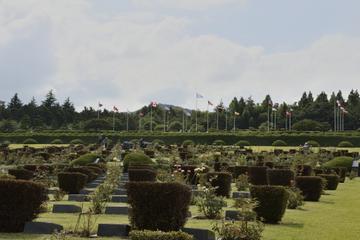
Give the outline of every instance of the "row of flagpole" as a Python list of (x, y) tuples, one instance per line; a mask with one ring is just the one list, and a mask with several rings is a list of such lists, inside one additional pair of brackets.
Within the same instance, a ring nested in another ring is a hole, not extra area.
[[(345, 127), (345, 114), (348, 114), (348, 111), (344, 108), (338, 99), (334, 104), (334, 131), (344, 131)], [(274, 105), (269, 99), (267, 108), (267, 130), (269, 131), (272, 129), (277, 130), (277, 112), (276, 103), (274, 107)], [(219, 111), (225, 111), (225, 130), (228, 131), (228, 109), (222, 106), (222, 100), (220, 105), (216, 107), (216, 129), (219, 130)], [(288, 109), (285, 114), (285, 131), (292, 131), (292, 121), (293, 109)], [(187, 118), (191, 116), (191, 112), (183, 108), (182, 129), (183, 133), (188, 130)], [(198, 132), (198, 99), (204, 98), (204, 96), (196, 92), (195, 111), (195, 131)], [(150, 131), (153, 132), (153, 108), (156, 108), (158, 105), (156, 101), (152, 101), (150, 104)], [(210, 131), (209, 130), (209, 107), (215, 105), (209, 100), (207, 101), (206, 120), (206, 132)], [(164, 112), (164, 122), (163, 131), (166, 132), (167, 128), (167, 112), (171, 109), (165, 105), (162, 105)], [(240, 115), (238, 112), (234, 111), (233, 114), (233, 131), (236, 132), (236, 117)], [(119, 110), (115, 105), (113, 108), (113, 131), (115, 131), (115, 114), (119, 112)], [(129, 131), (129, 110), (126, 113), (126, 131)], [(139, 114), (139, 130), (143, 129), (142, 128), (141, 120), (144, 115), (141, 111)], [(100, 110), (103, 105), (99, 101), (98, 105), (97, 118), (100, 119)]]

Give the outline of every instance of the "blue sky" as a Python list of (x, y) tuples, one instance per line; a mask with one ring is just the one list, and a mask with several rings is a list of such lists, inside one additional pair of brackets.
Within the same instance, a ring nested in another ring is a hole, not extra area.
[[(0, 99), (8, 100), (16, 91), (25, 102), (33, 96), (40, 101), (49, 89), (54, 89), (60, 101), (70, 96), (80, 110), (85, 104), (95, 106), (99, 100), (109, 109), (116, 105), (123, 110), (128, 108), (133, 110), (153, 100), (190, 107), (194, 106), (194, 95), (196, 90), (214, 103), (222, 99), (227, 103), (235, 96), (252, 97), (259, 102), (268, 92), (276, 102), (296, 101), (304, 91), (312, 90), (316, 95), (321, 89), (329, 92), (341, 89), (346, 93), (357, 86), (360, 76), (358, 64), (360, 60), (360, 13), (360, 1), (350, 0), (319, 0), (315, 1), (305, 0), (196, 0), (75, 0), (52, 1), (44, 0), (2, 0), (0, 7)], [(199, 106), (205, 109), (206, 101)]]

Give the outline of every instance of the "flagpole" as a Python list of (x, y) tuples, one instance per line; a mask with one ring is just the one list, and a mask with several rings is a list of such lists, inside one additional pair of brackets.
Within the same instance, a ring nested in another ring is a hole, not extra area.
[(197, 133), (198, 129), (198, 127), (197, 120), (198, 122), (197, 117), (197, 111), (198, 99), (197, 101), (198, 97), (196, 95), (196, 99), (195, 114), (195, 121), (196, 119), (195, 126), (195, 130)]
[(129, 115), (128, 117), (129, 113), (127, 109), (126, 118), (126, 131), (129, 131)]
[(227, 129), (228, 127), (227, 124), (228, 126), (227, 119), (227, 109), (225, 109), (225, 129), (227, 133)]
[(334, 98), (334, 132), (336, 132), (337, 131), (336, 126), (337, 122), (336, 124), (336, 101)]
[(207, 105), (207, 117), (206, 115), (207, 121), (207, 126), (206, 131), (208, 134), (209, 126), (209, 102)]
[(141, 130), (141, 116), (139, 114), (139, 133)]
[(289, 123), (289, 131), (292, 131), (292, 113), (290, 110)]
[(151, 109), (151, 115), (150, 128), (151, 133), (152, 131), (152, 123), (153, 125), (152, 120), (152, 102), (150, 107)]
[(217, 110), (217, 131), (219, 131), (219, 109), (217, 108), (216, 112)]
[(277, 113), (278, 112), (274, 111), (274, 129), (276, 132), (276, 117)]
[(233, 131), (235, 134), (236, 128), (236, 115), (234, 112), (233, 126)]
[(268, 133), (270, 130), (270, 115), (269, 102), (267, 103), (268, 111), (267, 119), (268, 125)]
[(164, 132), (166, 132), (166, 109), (164, 109)]
[(285, 131), (289, 130), (287, 129), (288, 127), (287, 128), (288, 119), (288, 115), (286, 110), (285, 117)]
[(115, 111), (113, 111), (113, 132), (115, 132)]

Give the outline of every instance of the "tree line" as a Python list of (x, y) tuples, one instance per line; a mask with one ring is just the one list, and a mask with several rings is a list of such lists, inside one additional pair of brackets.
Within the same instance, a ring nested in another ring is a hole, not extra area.
[(285, 130), (287, 113), (291, 112), (292, 130), (309, 130), (328, 131), (333, 129), (334, 123), (334, 110), (339, 102), (346, 110), (345, 121), (345, 130), (356, 130), (360, 128), (360, 96), (357, 90), (351, 90), (346, 99), (341, 92), (333, 93), (329, 96), (323, 91), (315, 97), (311, 92), (304, 92), (299, 101), (292, 103), (275, 103), (268, 94), (262, 102), (255, 102), (252, 98), (234, 97), (227, 107), (222, 103), (215, 106), (210, 106), (214, 109), (208, 113), (204, 111), (196, 111), (186, 110), (180, 107), (160, 104), (155, 108), (149, 104), (134, 112), (115, 112), (105, 109), (98, 110), (92, 107), (85, 107), (80, 111), (76, 111), (73, 102), (68, 98), (62, 103), (58, 102), (53, 91), (49, 91), (39, 104), (34, 97), (29, 103), (23, 103), (17, 93), (6, 103), (0, 104), (0, 131), (7, 132), (22, 130), (28, 131), (49, 130), (113, 130), (119, 131), (130, 130), (150, 130), (150, 122), (153, 121), (153, 130), (162, 131), (196, 131), (195, 121), (197, 117), (198, 131), (234, 130), (234, 122), (236, 130), (243, 129), (261, 130), (266, 131), (270, 126), (270, 130)]

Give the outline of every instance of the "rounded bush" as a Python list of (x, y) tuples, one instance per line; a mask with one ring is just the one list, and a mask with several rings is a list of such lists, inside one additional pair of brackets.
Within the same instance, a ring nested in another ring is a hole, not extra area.
[(216, 188), (215, 190), (215, 194), (218, 196), (230, 197), (231, 190), (232, 176), (230, 173), (224, 172), (214, 172), (210, 173), (207, 173), (207, 178), (210, 182), (211, 185)]
[(294, 173), (292, 170), (284, 169), (269, 169), (267, 170), (268, 184), (271, 185), (289, 186), (292, 186), (293, 180), (294, 182)]
[(40, 212), (41, 206), (47, 199), (46, 190), (44, 186), (30, 181), (16, 180), (0, 180), (0, 232), (22, 232), (24, 228), (25, 223), (34, 220)]
[(156, 180), (156, 172), (152, 170), (148, 169), (130, 169), (132, 168), (128, 169), (129, 175), (129, 181), (144, 181), (155, 182)]
[(71, 162), (70, 164), (74, 166), (83, 166), (94, 163), (97, 160), (95, 159), (101, 158), (100, 156), (94, 153), (86, 153), (88, 154), (84, 154), (79, 157)]
[(312, 147), (320, 147), (320, 145), (317, 141), (313, 140), (310, 140), (306, 142)]
[(242, 147), (249, 146), (251, 145), (249, 141), (243, 140), (241, 140), (237, 142), (236, 141), (235, 145), (238, 146)]
[(84, 144), (84, 141), (80, 139), (74, 139), (70, 141), (70, 144), (78, 145), (79, 144)]
[(60, 139), (55, 139), (51, 141), (51, 144), (63, 144), (63, 141)]
[(285, 141), (281, 140), (275, 140), (272, 144), (272, 146), (287, 146), (287, 143)]
[(252, 186), (250, 189), (251, 196), (258, 202), (258, 206), (255, 207), (254, 210), (257, 214), (258, 217), (267, 223), (276, 223), (280, 222), (284, 214), (287, 207), (288, 197), (289, 199), (289, 194), (285, 188), (281, 186)]
[(131, 231), (129, 236), (131, 240), (193, 240), (192, 236), (186, 233), (178, 231), (167, 232), (155, 231), (147, 231), (149, 230), (143, 231), (139, 231), (133, 230), (135, 231)]
[(183, 147), (192, 146), (196, 145), (195, 144), (194, 141), (190, 140), (184, 140), (182, 144)]
[(323, 167), (329, 168), (342, 167), (346, 167), (347, 169), (351, 169), (352, 167), (353, 162), (353, 158), (351, 157), (342, 156), (340, 157), (336, 157), (329, 161), (323, 164)]
[(341, 141), (338, 145), (338, 147), (349, 148), (350, 147), (354, 147), (354, 146), (351, 142), (347, 141)]
[(153, 162), (150, 157), (140, 152), (134, 152), (126, 155), (123, 162), (124, 171), (127, 172), (129, 165), (152, 165), (153, 163)]
[(80, 190), (84, 187), (87, 182), (88, 178), (87, 175), (77, 172), (63, 172), (58, 174), (58, 184), (60, 189), (70, 194), (78, 194)]
[(24, 144), (38, 144), (38, 141), (32, 138), (28, 138), (24, 140), (23, 143)]
[(8, 173), (13, 176), (17, 179), (24, 180), (30, 180), (34, 177), (34, 173), (35, 172), (31, 171), (24, 169), (10, 169), (9, 168)]
[(132, 209), (129, 216), (132, 227), (141, 230), (147, 229), (148, 230), (174, 231), (178, 231), (186, 222), (191, 196), (190, 188), (184, 185), (177, 183), (162, 183), (140, 182), (129, 182), (127, 186), (128, 202)]
[(225, 141), (221, 140), (215, 140), (212, 145), (218, 146), (222, 146), (226, 145)]
[(338, 175), (334, 174), (320, 174), (317, 176), (324, 178), (326, 181), (326, 185), (325, 190), (336, 190), (339, 183), (340, 178), (339, 177)]
[(267, 185), (267, 167), (261, 166), (250, 166), (252, 167), (248, 167), (248, 171), (249, 183), (253, 184), (254, 185)]
[(319, 201), (321, 194), (323, 190), (322, 179), (321, 177), (313, 176), (299, 176), (295, 178), (295, 183), (296, 187), (300, 189), (304, 198), (305, 201)]

